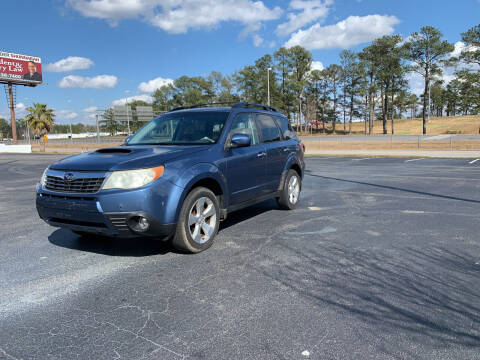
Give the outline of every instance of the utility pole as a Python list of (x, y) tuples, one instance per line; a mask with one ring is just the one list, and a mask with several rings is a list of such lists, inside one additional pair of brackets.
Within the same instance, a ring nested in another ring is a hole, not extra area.
[(267, 95), (268, 93), (267, 98), (267, 105), (270, 106), (270, 89), (269, 72), (273, 69), (269, 67), (267, 70)]
[(98, 114), (96, 114), (96, 121), (97, 137), (97, 143), (100, 143), (99, 125), (98, 118)]
[(429, 80), (428, 89), (428, 107), (427, 111), (428, 109), (427, 118), (427, 123), (431, 122), (430, 121), (430, 113), (431, 101), (430, 82)]
[(130, 128), (130, 121), (129, 114), (128, 105), (126, 105), (127, 122), (128, 131), (128, 135), (129, 137), (131, 133)]
[(17, 133), (16, 128), (15, 111), (13, 98), (13, 94), (12, 83), (8, 82), (9, 103), (11, 121), (12, 135), (14, 145), (15, 144), (17, 144)]
[(127, 122), (128, 131), (128, 135), (129, 137), (131, 133), (130, 128), (130, 121), (128, 107), (128, 96), (129, 90), (126, 90), (125, 93), (125, 104), (126, 108)]
[(72, 121), (70, 118), (70, 125), (69, 123), (70, 127), (70, 135), (71, 143), (73, 143), (73, 138), (72, 125)]

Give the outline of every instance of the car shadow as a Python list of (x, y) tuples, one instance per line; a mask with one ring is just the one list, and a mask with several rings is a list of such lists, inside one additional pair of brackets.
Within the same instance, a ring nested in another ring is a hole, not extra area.
[(62, 247), (74, 250), (78, 250), (111, 256), (140, 257), (155, 255), (162, 255), (171, 252), (177, 252), (168, 242), (153, 238), (109, 238), (95, 235), (85, 236), (81, 236), (65, 229), (58, 229), (51, 234), (48, 238), (49, 242), (56, 246)]
[(230, 227), (235, 225), (239, 223), (269, 211), (275, 210), (279, 210), (278, 206), (275, 199), (270, 199), (251, 206), (228, 214), (227, 219), (221, 222), (219, 228), (219, 232)]
[[(48, 238), (49, 242), (56, 246), (76, 250), (111, 256), (136, 257), (141, 257), (171, 253), (186, 254), (177, 250), (170, 245), (170, 242), (148, 237), (138, 238), (110, 238), (96, 235), (82, 236), (76, 234), (66, 229), (56, 229)], [(271, 199), (241, 210), (229, 214), (226, 220), (220, 223), (219, 232), (237, 224), (266, 212), (279, 209), (275, 200)]]

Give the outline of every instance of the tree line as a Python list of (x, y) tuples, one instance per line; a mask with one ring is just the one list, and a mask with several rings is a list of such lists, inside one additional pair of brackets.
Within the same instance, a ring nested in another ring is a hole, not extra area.
[[(456, 57), (450, 56), (455, 46), (444, 39), (442, 33), (434, 27), (426, 26), (404, 39), (399, 35), (385, 36), (376, 40), (358, 52), (347, 50), (341, 51), (339, 64), (332, 64), (321, 70), (312, 68), (313, 59), (311, 53), (303, 47), (280, 48), (272, 54), (267, 54), (232, 74), (226, 75), (214, 71), (205, 77), (180, 77), (171, 84), (163, 86), (154, 92), (152, 105), (156, 111), (167, 111), (172, 108), (203, 103), (244, 101), (267, 104), (269, 89), (271, 105), (281, 110), (299, 129), (307, 123), (313, 124), (315, 131), (338, 133), (337, 124), (343, 124), (343, 133), (351, 133), (352, 121), (362, 119), (365, 124), (365, 134), (372, 134), (374, 120), (382, 120), (383, 132), (387, 134), (387, 122), (391, 121), (390, 128), (394, 134), (394, 119), (417, 116), (420, 109), (425, 135), (428, 115), (441, 116), (476, 114), (480, 113), (480, 24), (461, 34), (465, 45), (460, 55)], [(411, 72), (420, 75), (424, 84), (422, 93), (419, 97), (409, 89), (408, 79)], [(442, 81), (442, 74), (446, 67), (454, 69), (454, 79), (447, 84)]]
[[(375, 40), (359, 52), (344, 50), (340, 53), (339, 64), (332, 64), (321, 70), (312, 68), (313, 61), (312, 54), (303, 47), (280, 48), (272, 54), (267, 54), (231, 74), (223, 74), (214, 70), (207, 76), (181, 76), (171, 84), (163, 86), (153, 92), (151, 104), (137, 100), (128, 104), (134, 108), (138, 105), (152, 105), (155, 112), (164, 112), (176, 107), (200, 104), (244, 101), (271, 105), (281, 110), (298, 129), (310, 124), (316, 132), (331, 133), (351, 133), (353, 121), (363, 120), (365, 134), (372, 134), (375, 120), (382, 120), (383, 133), (387, 134), (387, 124), (390, 120), (390, 132), (394, 135), (394, 119), (405, 117), (416, 117), (420, 110), (423, 121), (423, 131), (425, 135), (428, 115), (445, 116), (480, 114), (480, 24), (460, 34), (464, 45), (459, 55), (453, 58), (454, 45), (443, 39), (442, 33), (434, 27), (426, 26), (404, 39), (399, 35), (384, 36)], [(25, 119), (18, 122), (17, 129), (31, 128), (35, 134), (45, 134), (53, 131), (55, 117), (54, 110), (48, 109), (46, 104), (34, 103), (27, 111)], [(114, 134), (126, 130), (126, 124), (115, 119), (112, 108), (103, 113), (100, 123), (102, 130)], [(419, 97), (409, 87), (408, 78), (411, 73), (417, 73), (423, 80), (423, 90)], [(453, 69), (453, 79), (446, 84), (441, 78), (445, 68)], [(92, 127), (76, 124), (71, 127), (76, 132), (91, 131)], [(0, 119), (0, 134), (5, 137), (12, 133)], [(130, 126), (133, 132), (143, 124), (133, 117)], [(56, 125), (56, 132), (69, 132), (69, 125)], [(343, 130), (338, 129), (338, 124), (343, 124)]]

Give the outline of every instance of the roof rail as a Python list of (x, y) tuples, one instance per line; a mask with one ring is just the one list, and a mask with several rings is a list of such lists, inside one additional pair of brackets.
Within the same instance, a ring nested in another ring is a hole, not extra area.
[(197, 104), (189, 106), (183, 106), (174, 108), (168, 111), (170, 112), (187, 109), (192, 109), (196, 108), (213, 106), (222, 105), (228, 105), (232, 107), (233, 108), (257, 108), (268, 111), (279, 112), (279, 110), (271, 106), (253, 103), (243, 102), (218, 102), (214, 103), (211, 103)]
[(214, 103), (209, 103), (197, 104), (189, 106), (183, 106), (174, 108), (168, 111), (170, 112), (180, 110), (188, 109), (192, 109), (202, 107), (214, 106), (219, 105), (228, 105), (232, 106), (236, 104), (236, 102), (218, 102)]
[(234, 108), (247, 108), (249, 107), (258, 108), (269, 111), (278, 112), (280, 111), (274, 107), (267, 105), (252, 103), (244, 102), (240, 102), (233, 105)]

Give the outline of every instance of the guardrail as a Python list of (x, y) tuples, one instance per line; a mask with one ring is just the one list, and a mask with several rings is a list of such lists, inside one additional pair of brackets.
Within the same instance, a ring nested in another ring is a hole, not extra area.
[(434, 136), (424, 135), (413, 136), (403, 135), (397, 136), (323, 136), (301, 137), (302, 141), (309, 147), (313, 149), (324, 150), (330, 149), (369, 150), (381, 149), (404, 150), (480, 150), (480, 136), (476, 135), (438, 135)]

